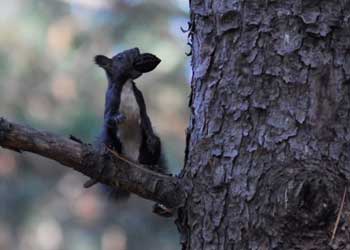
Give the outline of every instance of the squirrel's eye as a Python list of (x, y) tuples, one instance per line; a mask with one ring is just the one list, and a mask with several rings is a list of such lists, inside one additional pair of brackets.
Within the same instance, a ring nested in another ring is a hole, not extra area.
[(117, 55), (117, 59), (119, 59), (119, 60), (123, 58), (123, 56), (121, 55)]

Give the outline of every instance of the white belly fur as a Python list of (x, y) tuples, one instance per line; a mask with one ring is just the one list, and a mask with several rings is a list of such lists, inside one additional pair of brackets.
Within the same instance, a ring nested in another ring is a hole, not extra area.
[(119, 111), (126, 116), (126, 120), (118, 126), (118, 133), (117, 135), (121, 142), (122, 146), (122, 154), (132, 161), (138, 162), (140, 146), (141, 144), (141, 133), (140, 122), (141, 124), (140, 110), (135, 97), (133, 89), (133, 84), (131, 80), (128, 80), (124, 85), (122, 89), (120, 102)]

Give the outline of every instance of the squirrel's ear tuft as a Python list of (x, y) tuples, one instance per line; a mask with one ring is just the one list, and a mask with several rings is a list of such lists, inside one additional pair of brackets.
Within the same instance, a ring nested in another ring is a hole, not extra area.
[(141, 54), (137, 59), (134, 64), (134, 68), (138, 71), (144, 73), (149, 72), (156, 68), (157, 66), (161, 61), (159, 58), (152, 54), (148, 53), (143, 53), (145, 54)]
[(103, 68), (108, 66), (111, 65), (112, 61), (111, 59), (103, 55), (96, 55), (94, 59), (95, 63), (101, 67), (103, 67)]

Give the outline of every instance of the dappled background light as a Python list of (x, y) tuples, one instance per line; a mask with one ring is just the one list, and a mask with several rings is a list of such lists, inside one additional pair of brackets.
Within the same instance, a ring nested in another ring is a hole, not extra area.
[[(135, 81), (144, 93), (147, 106), (155, 129), (162, 139), (171, 172), (176, 175), (183, 165), (185, 134), (188, 118), (187, 106), (191, 73), (189, 59), (184, 53), (190, 50), (187, 46), (187, 34), (180, 32), (180, 26), (187, 28), (188, 14), (188, 1), (138, 0), (7, 0), (1, 2), (0, 15), (0, 115), (14, 121), (61, 134), (65, 136), (73, 135), (91, 143), (95, 141), (102, 123), (104, 96), (107, 84), (104, 72), (93, 63), (93, 57), (97, 54), (113, 55), (127, 48), (138, 47), (143, 51), (156, 54), (163, 61), (155, 71), (145, 75)], [(19, 154), (0, 148), (0, 249), (39, 250), (96, 250), (157, 249), (170, 250), (179, 248), (178, 234), (172, 220), (158, 217), (151, 213), (153, 203), (133, 196), (126, 202), (114, 203), (98, 185), (86, 190), (82, 185), (87, 178), (44, 158), (27, 153)]]

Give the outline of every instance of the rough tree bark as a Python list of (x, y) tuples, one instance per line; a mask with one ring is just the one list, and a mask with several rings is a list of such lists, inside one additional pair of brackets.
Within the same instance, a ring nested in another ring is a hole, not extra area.
[(332, 233), (344, 191), (350, 178), (350, 34), (350, 1), (340, 1), (282, 0), (278, 1), (242, 0), (191, 0), (190, 5), (191, 11), (193, 56), (192, 60), (193, 74), (190, 107), (192, 112), (188, 136), (188, 144), (185, 167), (182, 173), (188, 195), (185, 207), (179, 211), (178, 226), (182, 236), (183, 249), (193, 250), (210, 249), (350, 249), (349, 218), (345, 215), (350, 206), (346, 201), (340, 218), (335, 237), (330, 244)]

